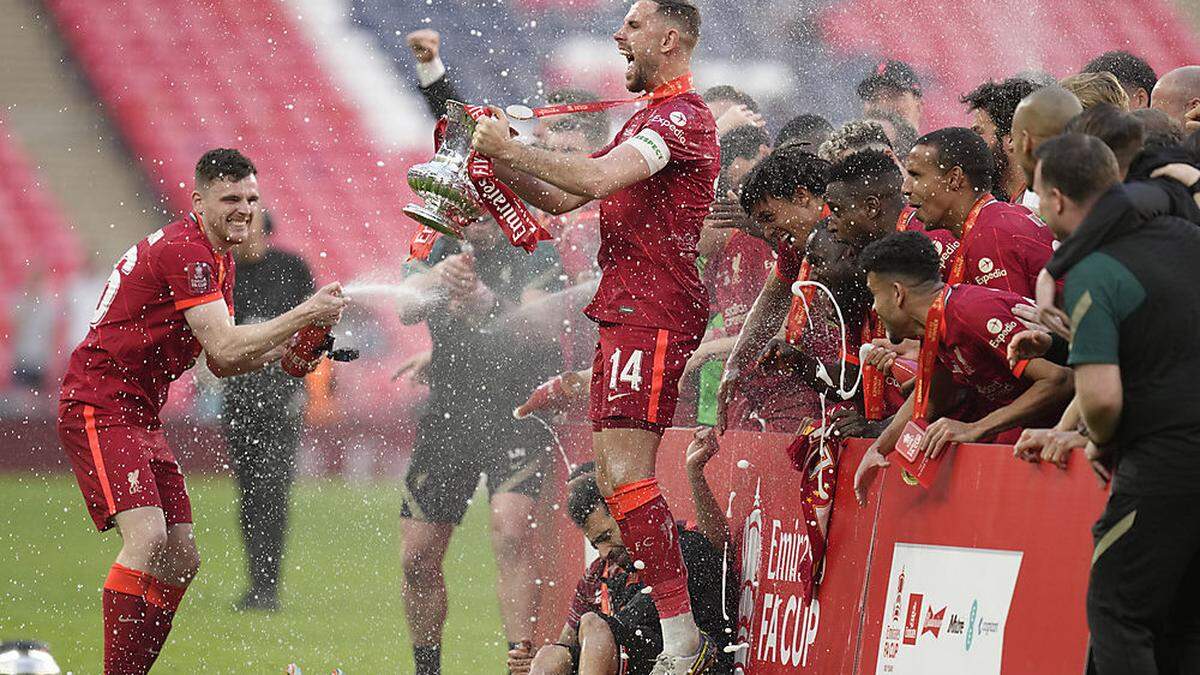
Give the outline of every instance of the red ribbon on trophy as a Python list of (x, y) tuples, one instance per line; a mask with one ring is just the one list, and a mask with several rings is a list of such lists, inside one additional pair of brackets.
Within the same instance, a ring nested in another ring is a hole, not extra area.
[[(532, 253), (541, 241), (552, 239), (551, 235), (533, 216), (525, 205), (509, 187), (496, 178), (493, 160), (472, 150), (467, 160), (467, 173), (478, 194), (480, 203), (494, 219), (513, 245)], [(419, 228), (410, 245), (410, 259), (426, 259), (431, 251), (439, 233), (428, 226), (424, 225)], [(464, 110), (476, 121), (486, 116), (494, 116), (493, 112), (485, 106), (465, 105)], [(435, 126), (434, 137), (435, 152), (439, 149), (444, 139), (447, 120), (443, 116)], [(468, 223), (458, 223), (465, 227)]]

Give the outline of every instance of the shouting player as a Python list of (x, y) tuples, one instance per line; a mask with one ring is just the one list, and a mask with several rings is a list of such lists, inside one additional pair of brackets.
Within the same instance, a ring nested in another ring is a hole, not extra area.
[(686, 0), (640, 0), (632, 6), (613, 39), (627, 60), (626, 85), (631, 92), (647, 92), (648, 105), (634, 114), (611, 143), (591, 155), (558, 153), (513, 142), (504, 114), (479, 121), (473, 138), (476, 150), (495, 159), (502, 177), (526, 200), (547, 212), (562, 213), (600, 199), (600, 286), (585, 313), (600, 324), (600, 337), (593, 368), (590, 417), (593, 423), (598, 482), (634, 560), (639, 561), (662, 625), (663, 649), (654, 672), (695, 674), (708, 671), (714, 662), (713, 643), (696, 628), (687, 591), (687, 575), (671, 513), (654, 479), (657, 451), (663, 430), (671, 423), (678, 397), (678, 382), (687, 361), (702, 338), (708, 317), (708, 298), (696, 267), (696, 244), (712, 199), (719, 170), (719, 151), (712, 114), (691, 85), (690, 63), (700, 30), (700, 12)]
[(150, 670), (170, 631), (176, 608), (200, 564), (193, 533), (191, 506), (180, 469), (167, 443), (158, 417), (171, 385), (204, 351), (209, 369), (220, 378), (256, 370), (282, 357), (290, 337), (309, 323), (335, 324), (345, 304), (338, 283), (329, 284), (295, 308), (274, 319), (253, 325), (233, 326), (233, 272), (231, 248), (246, 239), (252, 222), (261, 216), (255, 166), (236, 149), (216, 149), (205, 153), (196, 166), (192, 212), (146, 237), (126, 251), (110, 275), (84, 340), (72, 353), (61, 391), (58, 432), (98, 531), (116, 526), (124, 543), (105, 581), (103, 594), (104, 672), (108, 675), (142, 674)]

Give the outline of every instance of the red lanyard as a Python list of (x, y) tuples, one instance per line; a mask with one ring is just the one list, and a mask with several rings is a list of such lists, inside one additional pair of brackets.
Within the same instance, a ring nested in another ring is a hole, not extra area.
[(968, 215), (963, 227), (959, 245), (947, 282), (950, 286), (962, 283), (965, 270), (966, 254), (968, 238), (973, 229), (982, 208), (994, 202), (995, 198), (990, 194), (985, 194), (977, 200)]
[(532, 108), (516, 105), (509, 106), (506, 110), (509, 116), (518, 119), (529, 119), (566, 114), (598, 111), (644, 101), (654, 101), (673, 97), (693, 89), (693, 78), (691, 73), (687, 72), (655, 88), (650, 94), (624, 99), (579, 102), (558, 104)]
[(905, 207), (899, 215), (896, 226), (896, 232), (903, 232), (908, 231), (915, 217), (916, 209), (911, 207)]
[(918, 369), (915, 387), (915, 404), (912, 419), (925, 419), (929, 403), (928, 398), (934, 369), (940, 344), (940, 333), (944, 318), (944, 310), (945, 302), (951, 290), (951, 286), (946, 286), (934, 301), (927, 313), (924, 339), (921, 345), (918, 361)]

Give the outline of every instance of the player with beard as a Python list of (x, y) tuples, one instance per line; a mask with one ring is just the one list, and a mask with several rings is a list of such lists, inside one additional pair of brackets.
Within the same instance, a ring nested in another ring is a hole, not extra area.
[(337, 283), (329, 284), (287, 313), (260, 323), (235, 327), (233, 320), (234, 264), (231, 249), (248, 237), (251, 224), (261, 216), (255, 166), (237, 150), (221, 148), (206, 152), (196, 165), (191, 214), (156, 231), (127, 250), (110, 274), (85, 338), (72, 353), (60, 394), (58, 431), (97, 530), (104, 531), (116, 526), (123, 542), (102, 589), (104, 672), (111, 675), (148, 673), (168, 637), (178, 605), (199, 568), (189, 495), (179, 466), (167, 442), (159, 416), (171, 384), (205, 353), (208, 369), (221, 378), (258, 370), (283, 356), (286, 342), (305, 325), (336, 323), (346, 302)]
[(947, 265), (945, 280), (951, 285), (965, 283), (991, 287), (1033, 298), (1037, 275), (1051, 256), (1053, 237), (1049, 230), (1024, 207), (999, 201), (991, 194), (993, 161), (986, 143), (977, 133), (965, 128), (953, 127), (932, 132), (920, 138), (905, 163), (907, 174), (903, 188), (919, 219), (931, 230), (946, 229), (961, 243)]
[(691, 87), (690, 63), (700, 32), (700, 12), (686, 0), (640, 0), (631, 7), (614, 36), (619, 52), (627, 58), (626, 85), (630, 92), (647, 92), (648, 106), (634, 113), (610, 145), (590, 155), (560, 153), (521, 144), (512, 139), (508, 122), (499, 108), (476, 124), (473, 142), (477, 151), (496, 160), (498, 174), (525, 200), (547, 212), (563, 213), (600, 199), (602, 281), (585, 313), (600, 324), (600, 338), (593, 365), (590, 412), (598, 482), (635, 560), (639, 560), (662, 626), (663, 648), (655, 673), (707, 673), (716, 659), (712, 641), (697, 629), (687, 592), (687, 572), (672, 525), (673, 518), (654, 477), (660, 436), (673, 417), (682, 370), (702, 338), (708, 319), (708, 298), (696, 266), (698, 237), (713, 198), (720, 165), (715, 122), (707, 105)]
[[(925, 350), (932, 350), (931, 372), (918, 375), (917, 389), (862, 459), (855, 476), (855, 492), (861, 504), (878, 469), (888, 465), (886, 455), (893, 451), (907, 423), (917, 417), (929, 422), (919, 449), (934, 459), (951, 443), (978, 441), (1029, 423), (1057, 419), (1074, 393), (1070, 370), (1040, 358), (1022, 360), (1010, 367), (1006, 348), (1023, 325), (1012, 313), (1013, 307), (1029, 301), (1014, 293), (964, 284), (953, 285), (942, 282), (935, 250), (928, 239), (915, 232), (894, 233), (866, 247), (860, 257), (874, 301), (874, 307), (892, 340), (922, 339), (922, 363)], [(917, 409), (915, 400), (923, 377), (929, 377), (927, 411)], [(961, 406), (965, 396), (967, 415), (961, 420), (945, 416)]]
[(988, 81), (961, 97), (961, 103), (966, 104), (973, 117), (971, 128), (985, 140), (992, 154), (994, 162), (993, 184), (996, 196), (1003, 201), (1024, 205), (1036, 214), (1036, 203), (1032, 206), (1022, 201), (1027, 194), (1033, 194), (1013, 157), (1014, 153), (1012, 131), (1013, 116), (1020, 101), (1039, 87), (1025, 79), (1011, 78), (1000, 82)]

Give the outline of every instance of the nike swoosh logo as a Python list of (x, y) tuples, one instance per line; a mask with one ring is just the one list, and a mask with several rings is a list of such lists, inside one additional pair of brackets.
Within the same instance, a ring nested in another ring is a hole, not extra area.
[(122, 623), (139, 623), (144, 621), (140, 618), (126, 618), (128, 617), (118, 615), (118, 621)]
[(609, 395), (606, 400), (610, 402), (632, 394), (632, 392), (628, 392), (620, 394), (614, 395)]

